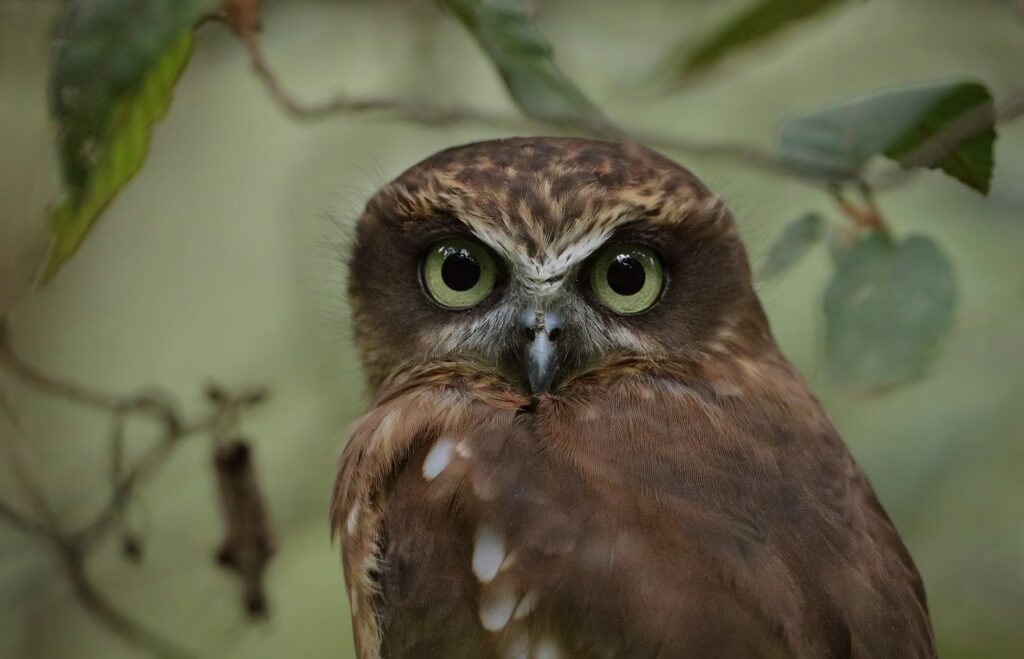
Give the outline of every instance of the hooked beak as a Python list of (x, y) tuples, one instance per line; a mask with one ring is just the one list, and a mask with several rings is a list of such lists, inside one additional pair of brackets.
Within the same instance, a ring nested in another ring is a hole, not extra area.
[(555, 354), (561, 329), (561, 321), (556, 313), (530, 310), (523, 313), (522, 325), (525, 330), (526, 344), (523, 355), (523, 366), (531, 393), (538, 394), (547, 391), (550, 387), (556, 374), (558, 360)]

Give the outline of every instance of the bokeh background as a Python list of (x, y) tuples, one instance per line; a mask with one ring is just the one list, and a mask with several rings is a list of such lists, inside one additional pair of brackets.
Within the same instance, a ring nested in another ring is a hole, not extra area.
[[(133, 511), (145, 532), (145, 560), (137, 566), (124, 561), (114, 541), (93, 556), (89, 570), (112, 599), (141, 620), (206, 657), (352, 657), (351, 633), (338, 556), (328, 537), (327, 499), (346, 426), (361, 410), (361, 377), (349, 338), (337, 244), (371, 190), (418, 160), (453, 144), (510, 133), (470, 126), (435, 129), (363, 115), (296, 124), (269, 102), (237, 41), (223, 27), (205, 27), (143, 170), (122, 192), (78, 254), (45, 289), (30, 291), (28, 283), (43, 242), (44, 209), (59, 185), (45, 98), (49, 29), (58, 1), (0, 0), (0, 310), (10, 318), (21, 354), (53, 374), (119, 393), (158, 383), (176, 394), (187, 409), (200, 408), (203, 383), (267, 384), (273, 399), (246, 417), (280, 547), (268, 574), (271, 618), (253, 626), (241, 612), (237, 583), (210, 559), (222, 535), (206, 441), (184, 443)], [(758, 285), (778, 340), (821, 398), (902, 533), (926, 582), (942, 657), (1024, 657), (1024, 152), (1024, 126), (1001, 126), (993, 191), (987, 199), (936, 173), (922, 174), (879, 200), (898, 235), (921, 231), (935, 239), (956, 263), (961, 299), (953, 337), (927, 380), (882, 396), (854, 396), (830, 387), (821, 375), (821, 294), (831, 267), (822, 249), (782, 279)], [(680, 40), (709, 29), (743, 2), (548, 0), (539, 21), (563, 68), (616, 121), (646, 130), (770, 146), (780, 117), (881, 87), (950, 76), (980, 77), (998, 94), (1020, 86), (1024, 67), (1024, 27), (1011, 2), (988, 0), (876, 0), (849, 4), (728, 62), (692, 85), (669, 93), (657, 80), (658, 64)], [(342, 88), (353, 94), (410, 95), (514, 112), (492, 67), (462, 28), (429, 1), (295, 1), (270, 3), (263, 14), (268, 59), (295, 94), (314, 101)], [(0, 523), (0, 657), (71, 658), (140, 656), (82, 610), (47, 546)], [(33, 461), (62, 516), (71, 521), (87, 518), (107, 497), (106, 419), (5, 382), (28, 431)], [(782, 224), (808, 210), (835, 213), (827, 197), (814, 190), (725, 162), (673, 154), (710, 184), (733, 208), (754, 261), (762, 260)], [(0, 460), (0, 492), (11, 493), (11, 472)], [(146, 442), (147, 427), (133, 429), (133, 441)]]

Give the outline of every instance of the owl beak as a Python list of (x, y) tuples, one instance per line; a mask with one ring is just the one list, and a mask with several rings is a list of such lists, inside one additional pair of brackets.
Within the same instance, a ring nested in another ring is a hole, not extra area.
[(536, 394), (544, 392), (550, 388), (556, 373), (558, 360), (554, 357), (561, 329), (561, 321), (556, 313), (531, 310), (523, 313), (522, 324), (528, 341), (523, 354), (523, 363), (527, 380), (531, 393)]

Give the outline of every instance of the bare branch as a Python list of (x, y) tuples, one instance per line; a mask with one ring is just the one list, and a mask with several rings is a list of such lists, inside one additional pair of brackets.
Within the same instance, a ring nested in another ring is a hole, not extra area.
[[(274, 102), (292, 118), (303, 121), (320, 120), (334, 115), (380, 113), (389, 118), (432, 126), (445, 126), (459, 124), (475, 124), (493, 128), (516, 129), (535, 128), (546, 124), (519, 115), (498, 113), (465, 106), (444, 106), (407, 99), (382, 97), (356, 98), (343, 94), (315, 104), (306, 103), (290, 94), (270, 67), (263, 52), (258, 32), (246, 22), (219, 16), (233, 29), (244, 45), (255, 73)], [(790, 176), (820, 188), (820, 181), (798, 176), (791, 164), (783, 161), (769, 150), (738, 143), (704, 141), (688, 138), (621, 130), (605, 121), (591, 123), (559, 124), (557, 128), (601, 138), (635, 142), (701, 157), (718, 158), (735, 162), (773, 174)]]
[(379, 112), (398, 119), (429, 125), (448, 125), (460, 123), (478, 123), (494, 126), (521, 127), (532, 123), (513, 115), (504, 115), (466, 107), (447, 107), (398, 98), (354, 98), (341, 94), (327, 100), (312, 104), (298, 100), (287, 91), (267, 63), (257, 30), (232, 25), (245, 47), (256, 75), (263, 84), (274, 102), (293, 118), (299, 120), (317, 120), (331, 115)]
[(64, 553), (65, 570), (73, 586), (75, 594), (81, 605), (121, 638), (137, 648), (161, 659), (189, 659), (194, 655), (142, 625), (113, 605), (95, 586), (87, 575), (81, 555), (73, 550)]
[(11, 344), (6, 320), (0, 318), (0, 363), (5, 364), (20, 380), (33, 387), (54, 395), (100, 411), (112, 412), (118, 409), (119, 401), (115, 398), (99, 392), (82, 388), (76, 385), (52, 378), (24, 361), (15, 353)]
[(839, 186), (832, 186), (829, 191), (833, 199), (842, 213), (859, 229), (867, 228), (881, 230), (886, 229), (880, 212), (876, 204), (870, 187), (862, 182), (859, 187), (865, 202), (865, 207), (861, 207), (848, 200)]
[[(214, 412), (193, 420), (183, 418), (170, 398), (161, 394), (143, 394), (119, 397), (100, 392), (50, 376), (20, 357), (14, 350), (6, 322), (0, 317), (0, 365), (22, 383), (40, 392), (111, 415), (111, 469), (112, 491), (106, 504), (90, 522), (73, 532), (61, 532), (57, 517), (49, 506), (41, 486), (19, 454), (13, 437), (7, 442), (12, 464), (22, 488), (43, 520), (37, 520), (19, 511), (9, 502), (0, 499), (0, 518), (19, 530), (46, 541), (59, 555), (79, 601), (87, 610), (119, 637), (155, 657), (181, 659), (191, 655), (115, 607), (88, 578), (85, 561), (101, 542), (123, 527), (126, 508), (134, 501), (138, 486), (158, 473), (183, 438), (199, 434), (219, 435), (236, 430), (240, 411), (263, 401), (266, 395), (262, 388), (231, 395), (219, 388), (211, 388), (217, 395), (208, 395), (214, 405)], [(139, 457), (126, 465), (123, 447), (124, 419), (134, 413), (157, 421), (161, 429), (160, 437)], [(12, 405), (0, 389), (0, 410), (9, 418), (12, 430), (19, 431), (22, 425)]]
[[(304, 103), (288, 92), (267, 63), (253, 16), (222, 16), (220, 18), (231, 27), (243, 42), (255, 72), (273, 100), (291, 117), (304, 121), (323, 119), (332, 115), (378, 113), (394, 119), (429, 125), (477, 124), (497, 128), (518, 129), (546, 125), (534, 120), (516, 115), (502, 114), (464, 106), (443, 106), (399, 98), (356, 98), (343, 94), (316, 104)], [(785, 177), (812, 187), (828, 189), (828, 185), (819, 179), (802, 173), (799, 163), (784, 160), (771, 150), (743, 143), (701, 140), (620, 128), (603, 121), (595, 124), (579, 123), (556, 126), (561, 129), (601, 138), (628, 141), (695, 156), (721, 159), (773, 175)], [(929, 167), (939, 162), (952, 150), (991, 125), (991, 115), (982, 108), (966, 114), (946, 130), (938, 134), (909, 156), (908, 161), (918, 167)], [(1012, 95), (996, 114), (996, 121), (1010, 121), (1024, 114), (1024, 89)], [(871, 184), (871, 188), (877, 190), (895, 187), (914, 175), (912, 170), (899, 170), (883, 176)], [(807, 163), (812, 171), (814, 163)]]
[(28, 534), (38, 536), (50, 540), (63, 540), (58, 534), (43, 523), (36, 521), (16, 510), (14, 506), (0, 498), (0, 517), (6, 520), (14, 527)]
[(44, 493), (43, 488), (39, 480), (30, 468), (28, 456), (23, 453), (24, 449), (21, 441), (23, 430), (20, 419), (17, 413), (4, 390), (0, 388), (0, 411), (6, 416), (11, 427), (11, 432), (4, 434), (4, 445), (8, 460), (14, 475), (36, 513), (52, 528), (59, 528), (57, 518)]

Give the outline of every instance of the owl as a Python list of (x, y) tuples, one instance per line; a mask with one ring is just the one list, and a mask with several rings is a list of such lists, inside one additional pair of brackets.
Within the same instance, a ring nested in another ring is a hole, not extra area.
[(935, 650), (922, 581), (894, 526), (821, 407), (779, 351), (751, 282), (749, 263), (729, 210), (688, 170), (639, 145), (561, 138), (517, 138), (477, 143), (445, 150), (414, 166), (372, 196), (357, 223), (347, 279), (354, 332), (372, 406), (356, 423), (340, 460), (330, 518), (341, 545), (358, 655), (361, 659), (563, 658), (934, 657)]

